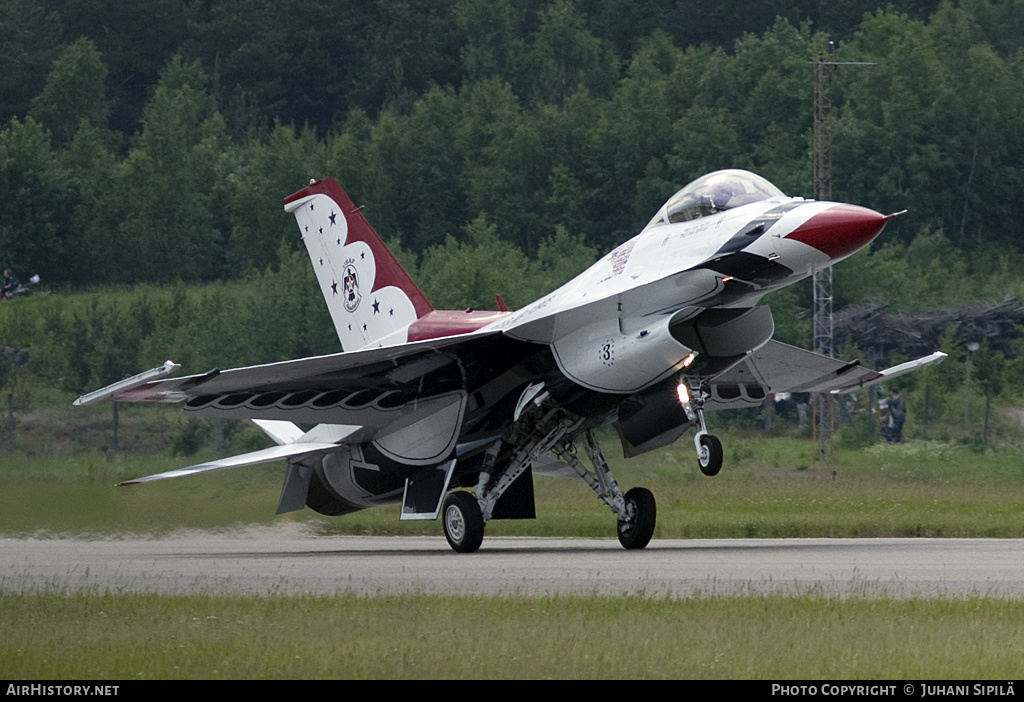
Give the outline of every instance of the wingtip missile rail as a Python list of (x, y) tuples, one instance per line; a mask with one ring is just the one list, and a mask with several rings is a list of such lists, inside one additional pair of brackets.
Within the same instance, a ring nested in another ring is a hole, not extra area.
[(162, 365), (131, 377), (82, 396), (73, 402), (74, 406), (85, 406), (108, 400), (116, 400), (117, 396), (159, 379), (172, 375), (180, 369), (180, 365), (169, 360)]
[(832, 394), (847, 394), (863, 388), (887, 381), (934, 363), (941, 363), (947, 356), (945, 352), (937, 351), (927, 356), (900, 364), (878, 372), (876, 376), (865, 382), (860, 382), (831, 390)]

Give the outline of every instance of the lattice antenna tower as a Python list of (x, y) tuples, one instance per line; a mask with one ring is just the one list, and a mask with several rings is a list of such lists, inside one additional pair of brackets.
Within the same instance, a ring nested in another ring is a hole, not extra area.
[[(812, 62), (815, 70), (814, 113), (814, 197), (820, 201), (832, 200), (832, 177), (831, 136), (828, 128), (831, 109), (830, 90), (830, 78), (835, 67), (852, 65), (865, 66), (875, 64), (859, 62), (839, 62), (834, 60), (835, 45), (830, 40), (826, 55), (817, 55)], [(835, 357), (833, 319), (833, 272), (831, 265), (813, 274), (813, 345), (816, 352), (831, 357)], [(819, 441), (819, 459), (825, 460), (833, 431), (833, 399), (826, 393), (819, 393), (814, 422), (815, 432)]]
[[(829, 85), (831, 73), (837, 62), (831, 61), (834, 43), (830, 42), (828, 56), (815, 56), (814, 129), (814, 197), (820, 201), (832, 200), (831, 151), (831, 140), (827, 122), (831, 110)], [(832, 266), (816, 271), (813, 277), (814, 285), (813, 346), (816, 352), (832, 357), (834, 353), (833, 344), (832, 299)]]

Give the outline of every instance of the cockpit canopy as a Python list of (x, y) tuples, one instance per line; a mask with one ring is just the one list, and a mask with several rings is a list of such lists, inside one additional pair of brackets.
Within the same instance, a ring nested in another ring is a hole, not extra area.
[(745, 170), (731, 169), (713, 172), (691, 182), (671, 197), (648, 226), (690, 221), (726, 210), (775, 197), (785, 197), (781, 191), (764, 178)]

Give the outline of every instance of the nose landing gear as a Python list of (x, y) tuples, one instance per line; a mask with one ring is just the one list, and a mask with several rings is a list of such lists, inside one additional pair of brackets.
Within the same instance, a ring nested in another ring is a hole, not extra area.
[(704, 475), (711, 476), (717, 475), (721, 469), (723, 461), (723, 451), (721, 442), (716, 436), (705, 433), (699, 435), (696, 439), (698, 465), (701, 471)]
[(697, 453), (698, 466), (703, 474), (709, 476), (717, 475), (720, 471), (723, 463), (723, 451), (721, 441), (715, 436), (708, 433), (704, 418), (703, 405), (708, 396), (707, 392), (704, 388), (694, 391), (689, 391), (683, 382), (680, 382), (680, 398), (687, 416), (694, 424), (696, 428), (696, 433), (693, 440)]

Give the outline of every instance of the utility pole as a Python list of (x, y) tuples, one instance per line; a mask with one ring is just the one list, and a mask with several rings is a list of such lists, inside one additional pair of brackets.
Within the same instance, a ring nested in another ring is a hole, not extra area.
[(7, 451), (9, 454), (13, 454), (15, 450), (15, 425), (14, 410), (13, 393), (8, 393), (7, 398), (8, 411), (7, 414), (7, 422), (8, 444)]
[[(830, 90), (830, 80), (833, 67), (847, 65), (875, 65), (870, 63), (854, 62), (838, 62), (833, 59), (835, 49), (834, 42), (829, 41), (827, 54), (814, 57), (815, 80), (813, 129), (814, 133), (814, 198), (820, 201), (832, 200), (831, 142), (828, 126), (831, 109)], [(833, 333), (833, 273), (830, 265), (813, 273), (813, 347), (816, 352), (829, 357), (835, 357)], [(819, 460), (825, 461), (833, 432), (833, 402), (829, 393), (818, 393), (813, 424), (819, 447)]]

